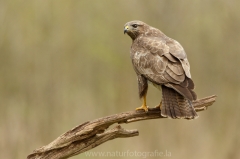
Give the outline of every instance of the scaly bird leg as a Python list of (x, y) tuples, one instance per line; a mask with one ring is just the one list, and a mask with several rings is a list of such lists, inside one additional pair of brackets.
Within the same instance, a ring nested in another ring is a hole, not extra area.
[(162, 100), (159, 105), (155, 106), (155, 108), (160, 108), (161, 111), (162, 102)]
[(143, 103), (141, 107), (136, 108), (136, 110), (145, 110), (143, 111), (148, 112), (148, 106), (146, 104), (146, 93), (143, 97)]

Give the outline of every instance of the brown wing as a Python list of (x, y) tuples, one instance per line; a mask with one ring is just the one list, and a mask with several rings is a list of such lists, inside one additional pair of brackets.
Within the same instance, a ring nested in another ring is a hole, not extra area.
[(142, 75), (152, 82), (152, 83), (160, 85), (163, 84), (174, 89), (184, 96), (191, 100), (195, 99), (195, 94), (188, 90), (188, 86), (193, 83), (190, 78), (191, 77), (190, 72), (190, 67), (186, 57), (186, 55), (183, 49), (181, 50), (180, 44), (176, 41), (176, 46), (173, 47), (174, 41), (168, 42), (164, 39), (159, 38), (155, 37), (146, 37), (140, 39), (138, 45), (133, 45), (131, 52), (133, 52), (132, 61), (136, 72)]
[(167, 44), (165, 40), (160, 38), (154, 37), (146, 37), (141, 39), (141, 41), (139, 41), (140, 47), (136, 45), (136, 46), (133, 45), (134, 54), (133, 59), (133, 66), (134, 64), (136, 71), (145, 76), (151, 81), (155, 83), (160, 84), (171, 83), (178, 84), (183, 82), (185, 78), (185, 72), (179, 59), (174, 56), (170, 53), (170, 49), (171, 49)]
[(166, 42), (166, 44), (169, 48), (169, 53), (173, 56), (177, 58), (181, 63), (187, 77), (190, 78), (191, 78), (190, 69), (190, 65), (187, 59), (187, 56), (183, 48), (180, 43), (175, 40), (174, 40), (170, 38), (168, 38)]

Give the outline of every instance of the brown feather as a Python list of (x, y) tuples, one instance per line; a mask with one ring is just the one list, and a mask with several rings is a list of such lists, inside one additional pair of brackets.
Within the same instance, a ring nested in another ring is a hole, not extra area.
[(189, 81), (188, 83), (187, 76), (184, 81), (179, 84), (180, 85), (183, 87), (188, 87), (189, 85)]
[(170, 76), (175, 80), (178, 81), (175, 83), (178, 83), (183, 82), (185, 78), (185, 74), (179, 75), (175, 74), (168, 66), (166, 69), (166, 73)]
[(174, 90), (170, 88), (163, 86), (162, 87), (162, 100), (161, 115), (167, 117), (175, 119), (177, 118), (192, 119), (197, 118), (198, 116), (191, 103), (188, 99), (185, 98)]
[(177, 83), (175, 84), (181, 83), (176, 80), (171, 76), (166, 72), (168, 71), (164, 72), (163, 77), (164, 75), (165, 80), (166, 78), (168, 82), (173, 83)]
[(172, 85), (171, 89), (172, 88), (182, 95), (183, 96), (190, 100), (191, 102), (193, 99), (193, 98), (192, 94), (188, 88), (180, 86), (181, 85), (171, 84)]
[(141, 98), (147, 93), (148, 87), (147, 79), (140, 75), (138, 75), (138, 82), (139, 94), (139, 98)]
[(179, 61), (174, 63), (169, 61), (167, 66), (170, 70), (171, 68), (171, 71), (175, 74), (179, 76), (184, 74), (184, 71), (182, 67), (180, 62)]
[(188, 86), (186, 86), (190, 89), (194, 89), (195, 85), (194, 87), (194, 83), (191, 78), (186, 78), (186, 79), (188, 82)]
[(164, 56), (169, 60), (172, 62), (178, 62), (179, 60), (169, 53), (166, 53), (162, 55)]
[(197, 95), (193, 90), (189, 89), (190, 93), (192, 94), (193, 100), (196, 100), (197, 99)]
[(170, 38), (169, 38), (167, 42), (166, 43), (169, 47), (170, 53), (175, 57), (179, 59), (183, 59), (187, 58), (186, 54), (182, 46), (181, 45), (181, 44), (174, 40)]

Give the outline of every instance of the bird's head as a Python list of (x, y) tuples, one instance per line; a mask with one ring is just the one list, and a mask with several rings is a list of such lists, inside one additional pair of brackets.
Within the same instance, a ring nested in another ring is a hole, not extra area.
[(136, 20), (128, 22), (124, 25), (124, 34), (126, 33), (133, 39), (131, 40), (135, 40), (139, 35), (144, 34), (146, 24), (144, 22)]

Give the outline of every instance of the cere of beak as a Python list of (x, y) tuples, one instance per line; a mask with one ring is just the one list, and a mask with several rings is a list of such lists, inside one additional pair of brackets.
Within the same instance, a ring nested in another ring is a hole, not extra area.
[(130, 26), (125, 26), (124, 29), (124, 34), (128, 31), (129, 27)]

